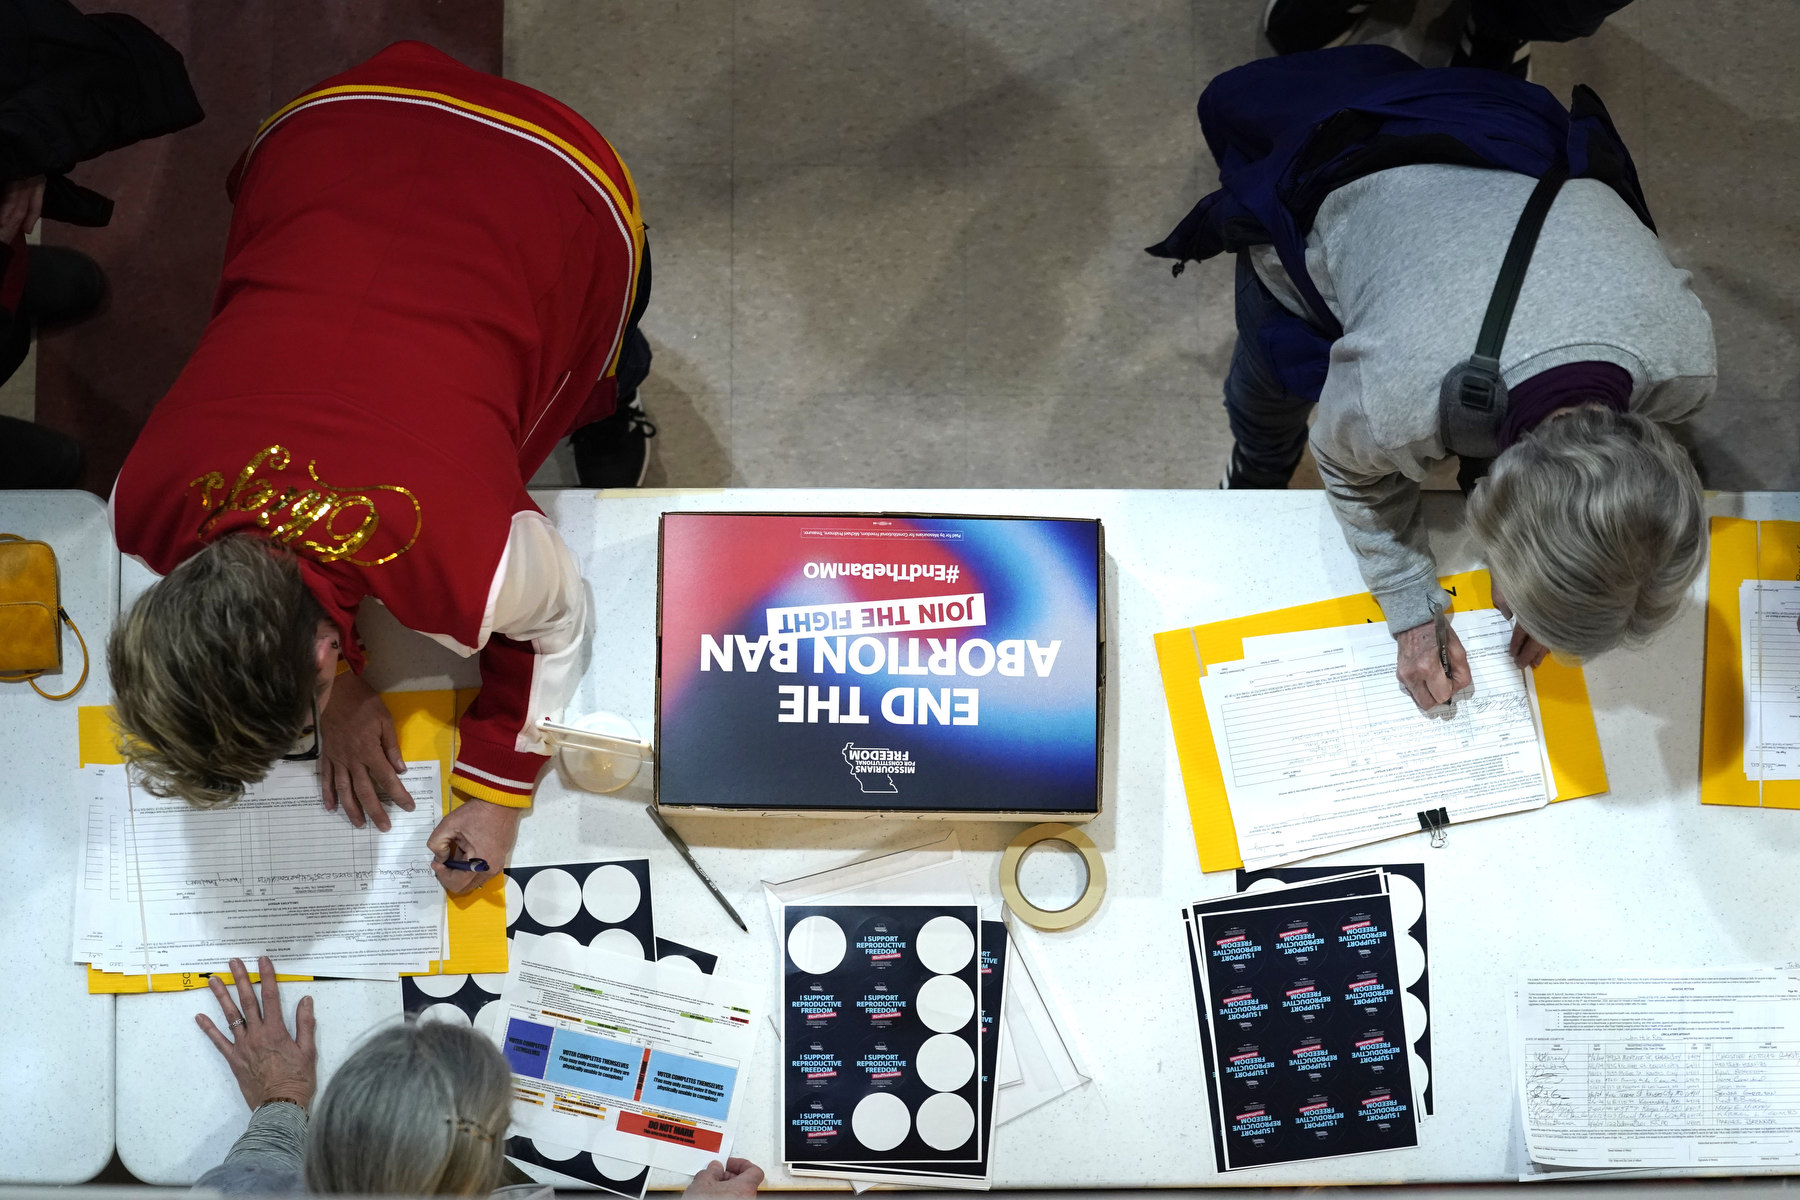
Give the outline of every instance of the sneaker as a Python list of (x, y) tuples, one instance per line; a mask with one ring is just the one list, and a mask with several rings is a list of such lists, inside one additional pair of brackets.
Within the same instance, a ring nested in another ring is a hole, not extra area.
[(1472, 15), (1465, 25), (1449, 64), (1453, 67), (1472, 67), (1501, 71), (1526, 80), (1530, 79), (1531, 42), (1483, 34), (1475, 27)]
[(1278, 55), (1321, 49), (1344, 43), (1362, 21), (1372, 0), (1269, 0), (1263, 16), (1262, 32)]
[(87, 319), (99, 311), (106, 297), (107, 279), (99, 264), (86, 254), (68, 247), (51, 245), (29, 246), (29, 264), (21, 307), (40, 331), (48, 331), (66, 327)]
[(648, 418), (638, 396), (633, 395), (610, 416), (577, 429), (569, 438), (581, 487), (598, 489), (638, 487), (646, 475), (649, 458), (648, 441), (657, 434), (656, 426)]

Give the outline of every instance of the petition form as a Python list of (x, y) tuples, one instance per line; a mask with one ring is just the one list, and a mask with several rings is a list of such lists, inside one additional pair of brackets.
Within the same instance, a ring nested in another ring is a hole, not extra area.
[(1751, 969), (1612, 976), (1520, 976), (1512, 1052), (1527, 1146), (1534, 1162), (1569, 1167), (1660, 1168), (1800, 1165), (1800, 971)]
[(290, 973), (393, 980), (400, 971), (419, 971), (443, 956), (445, 917), (443, 895), (430, 870), (426, 838), (440, 817), (439, 763), (411, 763), (405, 780), (417, 804), (413, 813), (390, 807), (391, 830), (355, 829), (343, 813), (323, 810), (314, 763), (280, 763), (233, 804), (216, 810), (197, 810), (178, 799), (156, 797), (128, 783), (124, 766), (95, 766), (84, 769), (83, 858), (77, 886), (74, 957), (104, 970), (132, 973), (220, 969), (228, 958), (268, 954)]
[(1748, 780), (1800, 779), (1800, 627), (1800, 583), (1762, 580), (1743, 580), (1739, 594), (1744, 712), (1743, 769)]
[(1423, 714), (1395, 680), (1396, 644), (1384, 625), (1371, 624), (1244, 639), (1245, 659), (1213, 667), (1200, 683), (1245, 868), (1255, 869), (1419, 830), (1418, 812), (1445, 807), (1452, 822), (1540, 807), (1548, 802), (1544, 763), (1528, 684), (1509, 656), (1511, 625), (1496, 609), (1454, 613), (1453, 624), (1467, 654), (1474, 685), (1447, 711)]

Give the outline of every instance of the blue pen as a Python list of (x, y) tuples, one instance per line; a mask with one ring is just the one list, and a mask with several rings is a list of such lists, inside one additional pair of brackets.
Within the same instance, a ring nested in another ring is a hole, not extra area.
[(477, 872), (487, 872), (490, 868), (486, 860), (479, 858), (473, 858), (466, 860), (447, 859), (439, 865), (449, 870), (457, 870)]

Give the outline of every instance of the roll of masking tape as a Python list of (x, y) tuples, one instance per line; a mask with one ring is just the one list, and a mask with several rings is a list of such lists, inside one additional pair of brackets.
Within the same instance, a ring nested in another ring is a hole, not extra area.
[[(1104, 898), (1106, 878), (1103, 860), (1093, 841), (1083, 832), (1067, 824), (1047, 823), (1032, 827), (1014, 839), (1003, 852), (1000, 870), (1000, 886), (1007, 907), (1023, 920), (1035, 928), (1054, 931), (1069, 928), (1087, 919), (1098, 907)], [(1020, 889), (1018, 880), (1021, 862), (1027, 850), (1038, 843), (1049, 840), (1061, 840), (1074, 847), (1082, 855), (1087, 871), (1087, 887), (1081, 896), (1067, 908), (1056, 910), (1041, 909), (1026, 899)]]

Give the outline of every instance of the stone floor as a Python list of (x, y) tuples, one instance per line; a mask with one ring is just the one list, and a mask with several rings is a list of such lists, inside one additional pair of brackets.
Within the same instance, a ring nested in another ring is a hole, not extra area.
[[(616, 143), (639, 180), (656, 252), (656, 291), (645, 326), (658, 354), (645, 402), (661, 428), (650, 482), (680, 485), (1211, 487), (1229, 447), (1218, 391), (1233, 341), (1228, 268), (1214, 262), (1175, 279), (1140, 249), (1165, 234), (1209, 182), (1211, 167), (1192, 109), (1211, 75), (1259, 54), (1256, 0), (508, 0), (506, 73), (571, 102)], [(1586, 42), (1537, 48), (1534, 76), (1562, 96), (1583, 80), (1601, 92), (1634, 153), (1670, 255), (1688, 270), (1714, 318), (1722, 367), (1719, 395), (1692, 430), (1711, 487), (1800, 488), (1800, 224), (1792, 197), (1800, 177), (1800, 80), (1789, 51), (1800, 42), (1800, 6), (1789, 0), (1637, 0)], [(1446, 0), (1383, 0), (1367, 34), (1431, 56)], [(542, 481), (573, 481), (570, 465), (553, 461)]]

